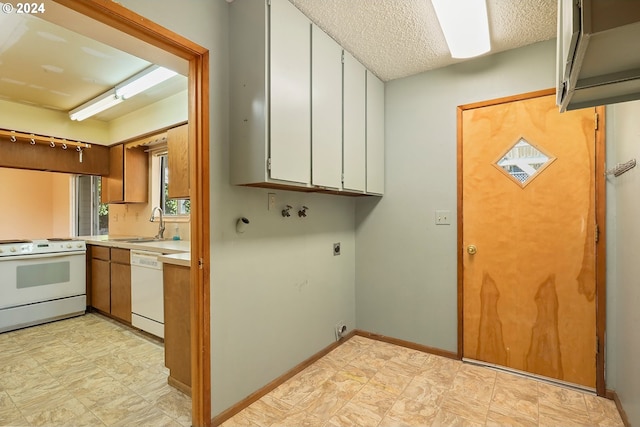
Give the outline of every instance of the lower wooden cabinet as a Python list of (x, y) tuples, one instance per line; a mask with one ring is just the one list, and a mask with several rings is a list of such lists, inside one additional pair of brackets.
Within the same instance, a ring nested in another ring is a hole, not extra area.
[(165, 365), (170, 371), (168, 383), (191, 396), (191, 362), (190, 299), (190, 268), (182, 266), (164, 263), (163, 268), (164, 296), (164, 309), (165, 331), (164, 341), (165, 355)]
[(111, 282), (110, 290), (111, 300), (111, 314), (116, 317), (131, 324), (131, 276), (130, 253), (128, 249), (111, 248), (111, 262), (110, 266)]
[(91, 307), (125, 322), (131, 323), (131, 269), (128, 249), (112, 248), (94, 245), (90, 245), (88, 252), (91, 258), (89, 265), (91, 269), (89, 289), (91, 296)]

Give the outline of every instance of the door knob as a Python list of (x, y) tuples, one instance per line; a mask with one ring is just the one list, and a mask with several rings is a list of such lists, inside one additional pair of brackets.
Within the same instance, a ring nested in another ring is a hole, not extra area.
[(467, 253), (471, 255), (473, 255), (477, 253), (477, 247), (474, 245), (471, 245), (467, 246)]

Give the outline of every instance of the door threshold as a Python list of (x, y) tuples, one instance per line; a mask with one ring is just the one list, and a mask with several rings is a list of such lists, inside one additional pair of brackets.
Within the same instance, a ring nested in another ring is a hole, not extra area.
[(597, 395), (595, 388), (588, 387), (560, 380), (515, 369), (482, 361), (463, 357), (462, 362), (489, 368), (498, 371), (504, 372), (528, 379), (531, 379), (562, 387), (571, 389), (580, 392)]

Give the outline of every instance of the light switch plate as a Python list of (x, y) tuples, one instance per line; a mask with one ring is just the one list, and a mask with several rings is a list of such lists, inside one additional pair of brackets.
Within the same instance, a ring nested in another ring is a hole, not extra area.
[(451, 211), (447, 210), (436, 210), (435, 213), (435, 224), (438, 225), (450, 225), (451, 223)]

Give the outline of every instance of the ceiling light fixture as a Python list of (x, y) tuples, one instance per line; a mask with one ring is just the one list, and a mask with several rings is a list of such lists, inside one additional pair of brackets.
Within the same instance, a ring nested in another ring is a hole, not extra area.
[(178, 74), (161, 66), (153, 65), (119, 84), (110, 90), (72, 110), (69, 113), (70, 119), (80, 121), (99, 113), (120, 103), (124, 100), (128, 99), (158, 84), (163, 82)]
[(469, 58), (481, 55), (490, 50), (490, 41), (486, 0), (432, 0), (433, 5), (452, 57), (457, 58)]
[(146, 69), (121, 83), (115, 87), (117, 97), (127, 99), (132, 97), (178, 74), (174, 71), (155, 65)]
[(99, 113), (120, 103), (123, 99), (116, 97), (115, 89), (111, 89), (111, 90), (93, 99), (70, 111), (69, 114), (71, 120), (81, 121), (87, 118)]

